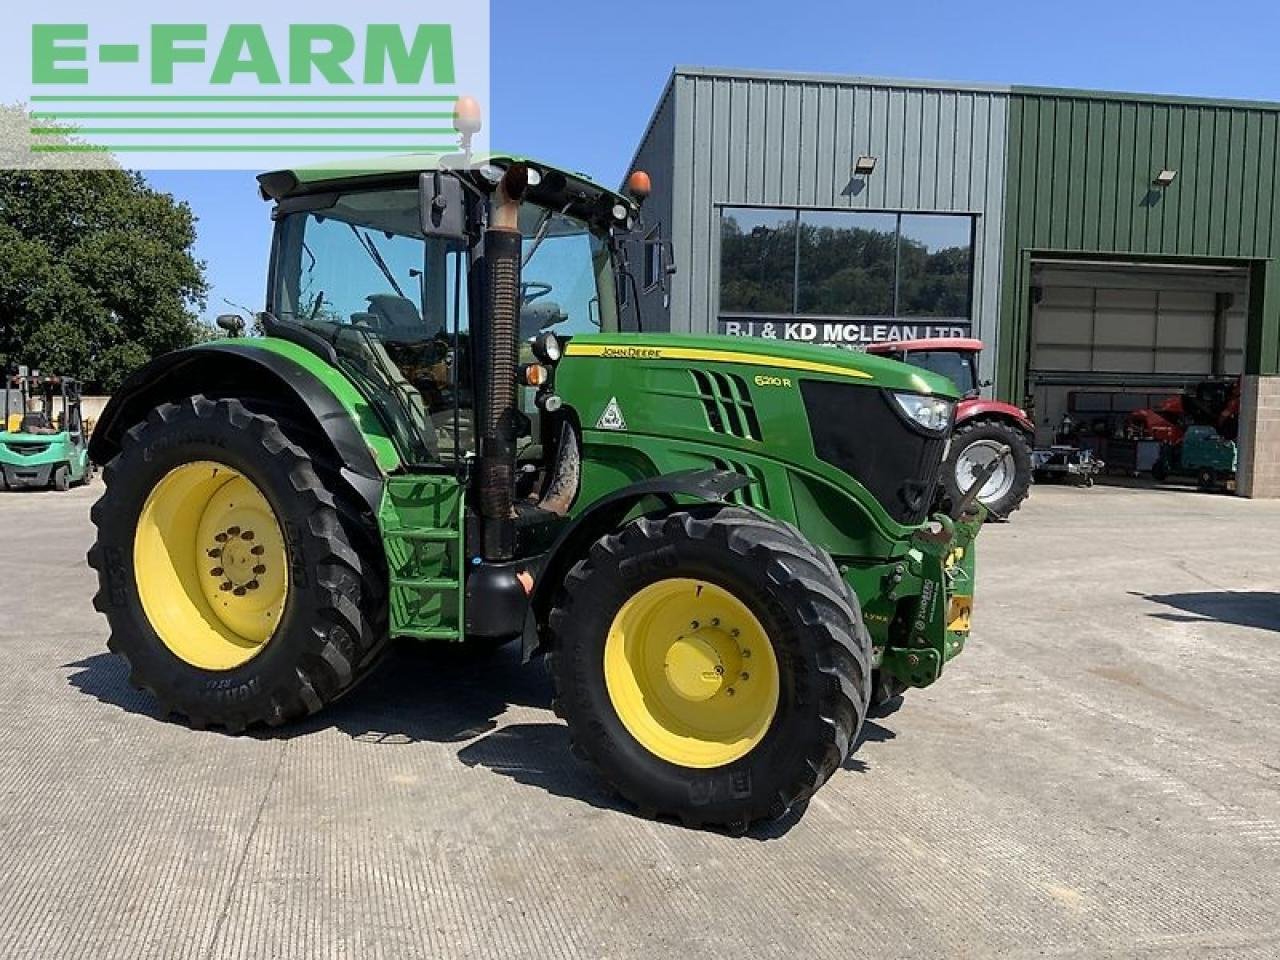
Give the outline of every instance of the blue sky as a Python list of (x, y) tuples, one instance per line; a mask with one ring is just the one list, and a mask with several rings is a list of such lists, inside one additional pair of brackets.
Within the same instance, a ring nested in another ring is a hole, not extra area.
[[(1119, 0), (1071, 3), (904, 0), (791, 0), (790, 4), (749, 0), (656, 0), (628, 5), (578, 0), (492, 0), (491, 128), (495, 146), (559, 162), (613, 184), (621, 177), (673, 65), (685, 64), (1074, 87), (1280, 100), (1280, 78), (1275, 51), (1280, 28), (1280, 6), (1273, 3)], [(208, 316), (227, 311), (224, 297), (253, 309), (261, 307), (270, 228), (267, 205), (258, 199), (253, 176), (246, 172), (148, 173), (151, 183), (190, 202), (199, 218), (198, 255), (207, 262), (211, 291)]]

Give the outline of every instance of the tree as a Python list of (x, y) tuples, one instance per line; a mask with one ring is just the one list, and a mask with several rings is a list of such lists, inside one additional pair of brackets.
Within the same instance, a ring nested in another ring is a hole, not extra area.
[(94, 390), (112, 391), (132, 369), (161, 353), (189, 345), (204, 336), (195, 311), (205, 306), (204, 264), (194, 259), (195, 218), (188, 204), (151, 189), (139, 174), (110, 168), (102, 169), (0, 169), (0, 365), (23, 364), (78, 377)]

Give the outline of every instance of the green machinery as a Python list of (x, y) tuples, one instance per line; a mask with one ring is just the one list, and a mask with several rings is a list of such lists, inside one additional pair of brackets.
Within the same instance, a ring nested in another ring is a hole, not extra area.
[(90, 482), (93, 474), (82, 417), (80, 383), (72, 378), (28, 373), (25, 367), (6, 376), (3, 430), (0, 434), (0, 489), (37, 488), (52, 487), (63, 492), (72, 485)]
[(852, 752), (868, 711), (894, 704), (905, 687), (932, 684), (967, 640), (980, 509), (968, 497), (945, 516), (930, 511), (958, 396), (946, 379), (889, 359), (792, 344), (646, 333), (624, 253), (638, 225), (646, 177), (619, 193), (547, 164), (504, 156), (471, 163), (404, 156), (378, 168), (278, 171), (259, 178), (276, 223), (262, 338), (241, 338), (237, 317), (220, 320), (233, 336), (168, 355), (137, 372), (113, 397), (92, 438), (107, 486), (93, 513), (99, 537), (89, 556), (100, 577), (96, 606), (110, 619), (111, 648), (128, 659), (132, 681), (199, 728), (281, 724), (323, 708), (368, 674), (391, 637), (484, 645), (520, 640), (526, 659), (545, 654), (555, 683), (555, 705), (580, 753), (643, 813), (733, 829), (782, 814), (814, 793)]
[(1173, 477), (1194, 476), (1200, 490), (1210, 492), (1222, 490), (1235, 491), (1238, 457), (1237, 444), (1221, 435), (1215, 426), (1200, 424), (1188, 425), (1177, 443), (1166, 443), (1162, 445), (1160, 456), (1152, 468), (1152, 476), (1161, 483)]

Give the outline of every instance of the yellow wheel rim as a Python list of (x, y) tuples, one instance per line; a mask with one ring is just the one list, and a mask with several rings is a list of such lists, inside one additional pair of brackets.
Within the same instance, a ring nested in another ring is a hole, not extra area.
[(166, 474), (149, 494), (138, 519), (134, 544), (134, 570), (142, 607), (152, 627), (169, 650), (187, 663), (208, 670), (230, 670), (247, 662), (264, 648), (279, 624), (288, 595), (288, 557), (277, 515), (257, 486), (233, 468), (210, 460), (182, 465)]
[(674, 578), (655, 582), (633, 595), (616, 614), (605, 643), (604, 664), (607, 690), (616, 713), (628, 732), (647, 750), (670, 763), (690, 768), (711, 768), (728, 764), (746, 755), (764, 738), (776, 712), (780, 688), (777, 661), (766, 631), (749, 608), (727, 589), (703, 580)]

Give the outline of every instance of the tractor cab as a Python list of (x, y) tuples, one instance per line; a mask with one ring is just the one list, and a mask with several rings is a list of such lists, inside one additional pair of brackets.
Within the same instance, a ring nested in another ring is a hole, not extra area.
[(0, 489), (52, 487), (63, 491), (71, 485), (87, 482), (92, 472), (81, 408), (81, 389), (78, 381), (67, 377), (27, 372), (24, 367), (6, 377), (3, 430), (0, 434)]
[(956, 386), (962, 397), (967, 400), (979, 397), (983, 387), (989, 385), (979, 380), (978, 363), (983, 346), (982, 340), (967, 338), (930, 338), (875, 343), (868, 346), (867, 352), (890, 357), (926, 369), (950, 379)]
[(528, 182), (521, 197), (509, 205), (519, 278), (517, 302), (511, 304), (521, 380), (513, 426), (521, 460), (533, 474), (543, 450), (539, 390), (567, 341), (577, 334), (617, 332), (621, 327), (619, 290), (627, 282), (620, 239), (639, 218), (636, 202), (579, 177), (533, 162), (503, 156), (420, 174), (421, 157), (407, 176), (393, 171), (349, 179), (344, 190), (310, 183), (307, 170), (263, 175), (263, 193), (276, 201), (276, 233), (264, 329), (269, 335), (302, 340), (320, 338), (333, 350), (340, 368), (381, 387), (369, 393), (385, 420), (394, 423), (401, 456), (424, 469), (461, 463), (478, 456), (476, 383), (483, 382), (493, 338), (471, 319), (485, 288), (485, 249), (475, 241), (487, 215), (485, 199), (510, 168), (517, 167)]

